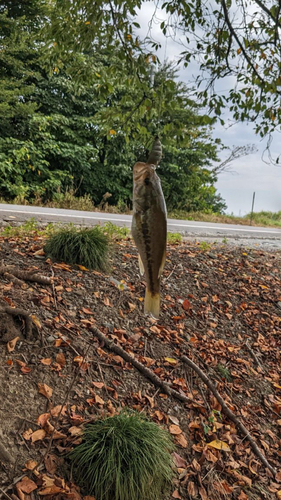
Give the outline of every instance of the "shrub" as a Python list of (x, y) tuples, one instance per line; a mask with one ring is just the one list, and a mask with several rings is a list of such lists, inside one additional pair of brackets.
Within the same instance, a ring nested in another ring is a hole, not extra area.
[(44, 248), (45, 253), (54, 260), (71, 264), (75, 264), (82, 265), (89, 269), (94, 269), (104, 271), (107, 269), (108, 263), (109, 239), (99, 227), (80, 229), (70, 225), (57, 231), (48, 239)]
[(173, 448), (172, 442), (168, 432), (136, 413), (123, 410), (120, 414), (87, 425), (84, 430), (82, 443), (72, 450), (69, 456), (72, 462), (72, 469), (75, 480), (86, 494), (95, 496), (96, 500), (155, 500), (163, 498), (163, 492), (170, 487), (173, 474), (171, 457), (170, 453)]

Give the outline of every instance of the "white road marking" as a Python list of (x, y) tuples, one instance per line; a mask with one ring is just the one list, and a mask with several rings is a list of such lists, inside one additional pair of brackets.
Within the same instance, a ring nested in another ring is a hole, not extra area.
[[(105, 221), (121, 222), (126, 223), (130, 222), (130, 219), (123, 219), (108, 217), (92, 216), (78, 215), (47, 212), (26, 211), (2, 209), (0, 207), (0, 213), (5, 212), (16, 213), (24, 215), (37, 215), (48, 216), (61, 217), (83, 219), (87, 219)], [(281, 231), (275, 230), (270, 230), (258, 228), (249, 229), (229, 227), (208, 226), (188, 224), (189, 223), (181, 224), (167, 221), (169, 226), (186, 228), (203, 229), (222, 231), (250, 232), (266, 234), (276, 234), (281, 235)]]

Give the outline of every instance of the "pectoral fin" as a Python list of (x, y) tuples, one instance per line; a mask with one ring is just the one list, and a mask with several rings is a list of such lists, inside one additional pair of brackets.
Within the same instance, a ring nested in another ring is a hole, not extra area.
[(166, 251), (164, 251), (161, 263), (158, 274), (158, 278), (160, 278), (161, 274), (162, 275), (165, 263), (166, 257)]
[(140, 254), (138, 255), (139, 267), (141, 276), (143, 276), (145, 271), (144, 272), (144, 267)]

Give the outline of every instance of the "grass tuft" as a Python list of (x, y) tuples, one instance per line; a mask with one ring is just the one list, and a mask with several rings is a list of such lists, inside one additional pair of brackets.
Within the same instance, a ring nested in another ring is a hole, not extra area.
[(137, 413), (123, 410), (120, 414), (86, 425), (84, 430), (82, 443), (73, 449), (69, 456), (72, 462), (72, 472), (75, 480), (86, 495), (93, 495), (99, 500), (157, 500), (163, 497), (163, 493), (171, 487), (171, 482), (173, 475), (171, 453), (173, 446), (169, 433)]
[(93, 228), (84, 228), (80, 229), (70, 225), (62, 229), (56, 231), (48, 239), (44, 248), (45, 253), (53, 260), (70, 264), (75, 264), (82, 265), (89, 269), (93, 269), (103, 271), (107, 270), (108, 262), (109, 240), (102, 230), (97, 226)]

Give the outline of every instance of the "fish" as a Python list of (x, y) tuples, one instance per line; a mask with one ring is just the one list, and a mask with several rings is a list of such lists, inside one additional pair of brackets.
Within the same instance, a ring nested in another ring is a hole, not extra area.
[(159, 319), (160, 307), (160, 278), (164, 268), (166, 256), (167, 232), (167, 214), (166, 205), (159, 177), (156, 173), (156, 168), (162, 157), (162, 149), (160, 141), (158, 137), (156, 137), (146, 163), (142, 162), (137, 162), (133, 168), (133, 212), (131, 232), (139, 254), (138, 258), (139, 262), (140, 274), (145, 275), (146, 281), (146, 287), (144, 305), (144, 313), (152, 315), (155, 319)]

